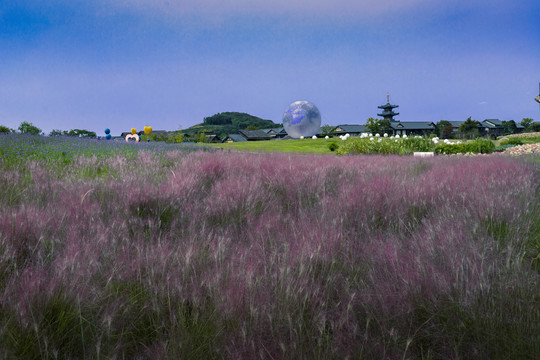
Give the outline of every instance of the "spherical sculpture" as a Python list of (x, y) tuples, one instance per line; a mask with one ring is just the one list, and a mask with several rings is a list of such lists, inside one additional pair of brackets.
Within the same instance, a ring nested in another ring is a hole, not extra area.
[(310, 137), (318, 133), (321, 125), (321, 114), (315, 105), (307, 101), (296, 101), (290, 105), (284, 114), (283, 119), (283, 125), (289, 136), (295, 138), (306, 137)]

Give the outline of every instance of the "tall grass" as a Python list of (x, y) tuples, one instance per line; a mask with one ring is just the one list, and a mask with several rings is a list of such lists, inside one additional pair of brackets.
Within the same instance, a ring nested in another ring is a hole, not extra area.
[(60, 172), (51, 168), (46, 160), (31, 159), (12, 169), (2, 168), (0, 195), (0, 358), (39, 358), (106, 359), (110, 358), (193, 359), (203, 358), (260, 359), (302, 358), (423, 359), (533, 359), (539, 356), (540, 293), (538, 267), (539, 179), (536, 166), (503, 157), (460, 158), (350, 157), (274, 154), (140, 151), (130, 157), (120, 154), (108, 157), (78, 156)]

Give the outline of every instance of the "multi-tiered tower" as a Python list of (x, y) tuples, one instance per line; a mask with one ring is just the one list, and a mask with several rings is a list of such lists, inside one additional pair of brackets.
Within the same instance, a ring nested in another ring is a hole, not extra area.
[(392, 117), (399, 115), (399, 113), (394, 112), (393, 109), (399, 107), (399, 105), (394, 105), (390, 104), (389, 99), (389, 93), (387, 93), (387, 103), (384, 105), (378, 106), (378, 108), (383, 109), (382, 113), (376, 115), (383, 117), (386, 121), (386, 119), (390, 120), (391, 123), (396, 122), (400, 122)]

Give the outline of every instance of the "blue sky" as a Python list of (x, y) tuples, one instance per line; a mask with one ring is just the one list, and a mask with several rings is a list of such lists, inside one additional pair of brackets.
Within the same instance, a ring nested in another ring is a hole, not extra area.
[(359, 124), (378, 113), (377, 106), (386, 102), (386, 92), (390, 92), (391, 102), (400, 106), (398, 119), (405, 121), (429, 121), (497, 118), (520, 121), (524, 116), (540, 120), (540, 108), (534, 101), (540, 80), (540, 0), (220, 0), (27, 0), (3, 0), (0, 4), (0, 124), (16, 129), (22, 120), (31, 122), (48, 133), (53, 129), (89, 129), (101, 136), (107, 126), (115, 135), (134, 127), (141, 131), (144, 126), (168, 130), (189, 127), (218, 112), (240, 111), (278, 122), (289, 104), (298, 100), (310, 100), (320, 109), (323, 124)]

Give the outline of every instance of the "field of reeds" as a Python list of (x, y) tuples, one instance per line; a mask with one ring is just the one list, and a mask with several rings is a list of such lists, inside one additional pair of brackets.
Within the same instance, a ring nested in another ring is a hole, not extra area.
[[(36, 140), (11, 135), (0, 140), (0, 359), (495, 359), (537, 359), (540, 354), (540, 174), (538, 164), (503, 155), (475, 157), (344, 156), (197, 151), (179, 146), (159, 148), (97, 144), (88, 140), (58, 147), (52, 138), (35, 145)], [(11, 150), (19, 142), (19, 152)]]

